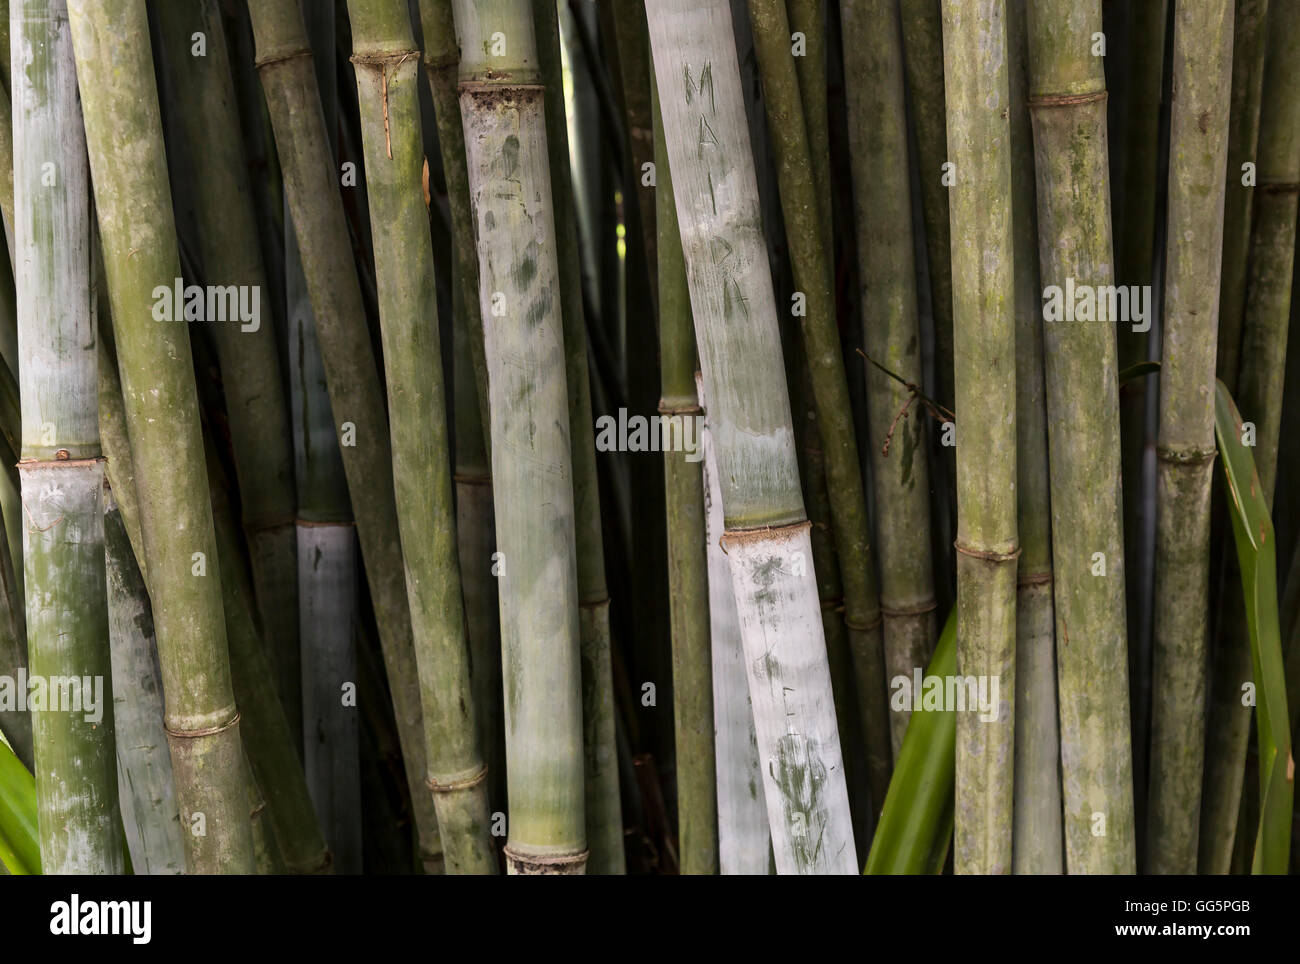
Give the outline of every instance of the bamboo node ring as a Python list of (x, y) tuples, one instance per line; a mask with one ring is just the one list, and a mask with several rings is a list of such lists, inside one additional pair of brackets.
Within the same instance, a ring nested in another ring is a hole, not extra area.
[(1157, 447), (1157, 455), (1161, 461), (1172, 464), (1185, 465), (1193, 465), (1202, 464), (1212, 461), (1217, 455), (1217, 449), (1177, 449), (1161, 445)]
[(430, 790), (436, 793), (442, 793), (469, 789), (483, 782), (487, 776), (488, 768), (484, 764), (477, 773), (467, 779), (456, 781), (440, 782), (432, 777), (426, 778), (426, 784)]
[(1028, 98), (1028, 105), (1030, 109), (1064, 107), (1086, 104), (1105, 100), (1109, 97), (1107, 90), (1076, 94), (1052, 95), (1046, 95)]
[(958, 552), (969, 557), (995, 562), (1013, 561), (1019, 558), (1022, 548), (1017, 544), (1011, 552), (998, 552), (987, 550), (980, 550), (964, 545), (959, 541), (954, 541), (954, 546)]
[(893, 618), (920, 615), (936, 610), (938, 606), (937, 601), (933, 600), (926, 603), (922, 603), (909, 607), (890, 608), (882, 605), (880, 609), (883, 618)]
[(173, 737), (185, 739), (191, 739), (219, 734), (237, 726), (242, 716), (237, 710), (233, 717), (227, 722), (219, 726), (200, 729), (182, 731), (173, 729), (164, 722), (164, 728), (167, 735)]

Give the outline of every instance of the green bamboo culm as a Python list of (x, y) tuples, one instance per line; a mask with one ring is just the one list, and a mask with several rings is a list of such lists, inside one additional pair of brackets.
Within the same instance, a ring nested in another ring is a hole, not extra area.
[[(183, 321), (159, 322), (154, 307), (167, 304), (180, 274), (144, 0), (71, 1), (69, 14), (116, 338), (130, 447), (137, 465), (136, 485), (165, 697), (165, 721), (184, 833), (187, 869), (193, 873), (252, 873), (254, 858), (237, 711), (232, 690), (214, 535), (187, 327)], [(175, 319), (183, 306), (172, 304)]]
[(1010, 874), (1012, 865), (1017, 562), (1019, 552), (1016, 513), (1016, 340), (1007, 23), (1003, 1), (944, 0), (942, 7), (949, 157), (957, 172), (950, 193), (951, 252), (955, 352), (962, 362), (956, 373), (958, 522), (957, 545), (957, 673), (998, 681), (1001, 699), (992, 706), (993, 718), (968, 711), (957, 715), (954, 866), (957, 873)]
[[(1258, 181), (1254, 198), (1246, 298), (1235, 398), (1243, 419), (1255, 425), (1254, 459), (1265, 503), (1272, 508), (1282, 427), (1282, 403), (1292, 291), (1300, 172), (1300, 100), (1293, 95), (1300, 86), (1300, 1), (1273, 0), (1270, 8), (1256, 160)], [(1222, 629), (1214, 657), (1203, 789), (1198, 866), (1201, 873), (1228, 873), (1236, 834), (1250, 728), (1251, 706), (1242, 704), (1242, 689), (1253, 677), (1248, 628), (1242, 597), (1234, 593), (1241, 569), (1230, 557), (1224, 585), (1231, 591), (1220, 618)]]
[(616, 752), (610, 630), (610, 601), (607, 589), (587, 357), (580, 254), (569, 154), (556, 4), (546, 0), (532, 0), (540, 79), (545, 88), (546, 134), (558, 256), (559, 300), (562, 313), (573, 481), (582, 672), (587, 843), (590, 850), (589, 869), (592, 873), (621, 874), (626, 871)]
[(1021, 549), (1018, 562), (1016, 616), (1017, 624), (1015, 690), (1013, 874), (1061, 874), (1064, 870), (1053, 586), (1047, 426), (1033, 144), (1028, 105), (1028, 66), (1026, 0), (1008, 0), (1006, 8), (1011, 131), (1016, 331), (1017, 529)]
[[(168, 76), (181, 109), (176, 113), (192, 178), (200, 258), (209, 283), (217, 286), (243, 286), (252, 299), (247, 317), (231, 312), (209, 326), (222, 372), (227, 415), (239, 487), (242, 523), (247, 537), (260, 618), (265, 629), (278, 690), (297, 747), (303, 739), (295, 519), (296, 509), (289, 416), (276, 345), (276, 329), (243, 153), (236, 102), (224, 31), (216, 0), (197, 0), (189, 3), (163, 3), (156, 7), (169, 67)], [(204, 37), (203, 55), (196, 54), (196, 32)]]
[(1106, 136), (1106, 91), (1101, 58), (1093, 56), (1094, 35), (1101, 31), (1101, 1), (1030, 0), (1028, 11), (1031, 115), (1035, 147), (1040, 265), (1045, 294), (1044, 327), (1059, 688), (1067, 870), (1072, 873), (1135, 873), (1135, 848), (1120, 480), (1118, 393), (1115, 336), (1109, 323), (1053, 321), (1051, 294), (1060, 302), (1063, 290), (1113, 283)]
[(489, 375), (493, 486), (497, 539), (509, 807), (507, 869), (513, 874), (569, 874), (585, 872), (587, 861), (578, 579), (574, 527), (574, 483), (569, 454), (570, 426), (556, 228), (554, 224), (545, 110), (532, 8), (526, 0), (455, 0), (453, 7), (461, 51), (459, 86), (479, 258), (479, 286)]
[[(805, 108), (801, 91), (813, 86), (824, 91), (825, 80), (816, 78), (801, 84), (789, 46), (791, 31), (784, 0), (748, 0), (759, 71), (763, 79), (764, 102), (797, 293), (804, 297), (795, 314), (799, 319), (824, 467), (834, 541), (843, 585), (843, 615), (862, 708), (870, 781), (878, 811), (887, 782), (889, 751), (882, 731), (871, 723), (885, 720), (884, 663), (879, 592), (870, 541), (864, 487), (838, 327), (833, 285), (829, 159), (825, 152), (825, 102)], [(823, 141), (814, 140), (813, 131), (820, 131)]]
[(425, 80), (404, 0), (348, 0), (370, 206), (393, 453), (399, 530), (420, 678), (429, 785), (433, 792), (447, 873), (495, 873), (496, 857), (490, 836), (486, 775), (474, 711), (460, 582), (430, 228), (421, 188), (424, 166), (418, 93)]
[(73, 703), (32, 706), (41, 865), (46, 874), (119, 874), (124, 871), (114, 737), (103, 520), (104, 468), (98, 428), (96, 331), (91, 286), (91, 214), (88, 167), (66, 3), (61, 0), (16, 0), (11, 8), (11, 62), (20, 66), (14, 92), (14, 230), (22, 424), (19, 469), (24, 510), (23, 551), (27, 595), (28, 665), (31, 680), (47, 686), (47, 698), (57, 701), (62, 679), (74, 685), (64, 691)]
[(668, 542), (670, 619), (673, 653), (673, 684), (680, 867), (683, 874), (715, 874), (719, 871), (718, 814), (708, 572), (706, 553), (704, 487), (700, 431), (702, 412), (696, 390), (694, 332), (685, 265), (675, 209), (671, 175), (657, 99), (652, 90), (656, 185), (660, 358), (662, 389), (659, 410), (682, 441), (693, 440), (694, 452), (665, 449), (664, 462)]
[(1153, 638), (1151, 752), (1145, 869), (1151, 873), (1192, 874), (1196, 873), (1205, 737), (1205, 711), (1210, 571), (1210, 498), (1215, 456), (1215, 368), (1225, 187), (1223, 173), (1228, 151), (1232, 61), (1233, 3), (1229, 0), (1174, 0), (1173, 84), (1179, 94), (1172, 105), (1167, 237), (1181, 239), (1167, 251), (1157, 476), (1157, 526)]
[(670, 162), (699, 353), (708, 395), (710, 429), (716, 442), (725, 530), (721, 540), (730, 561), (777, 873), (785, 874), (856, 873), (857, 860), (815, 575), (810, 569), (811, 541), (802, 498), (773, 287), (759, 217), (759, 201), (728, 3), (721, 1), (662, 0), (647, 9), (664, 137)]
[(1266, 48), (1269, 0), (1237, 0), (1234, 13), (1231, 105), (1225, 200), (1223, 214), (1223, 240), (1217, 358), (1218, 377), (1235, 394), (1240, 357), (1243, 316), (1245, 308), (1252, 216), (1258, 173), (1256, 152), (1258, 143)]
[[(841, 0), (849, 124), (865, 353), (912, 383), (921, 384), (921, 353), (916, 300), (903, 71), (897, 6), (889, 0)], [(930, 539), (929, 474), (924, 417), (919, 410), (897, 417), (912, 401), (906, 388), (873, 368), (867, 369), (867, 396), (871, 475), (874, 485), (886, 679), (907, 677), (927, 664), (936, 639), (936, 604)], [(893, 759), (899, 754), (910, 710), (892, 707), (889, 716)]]
[(299, 245), (338, 436), (384, 658), (414, 811), (422, 862), (429, 871), (438, 871), (442, 862), (432, 795), (428, 787), (419, 681), (400, 546), (392, 535), (398, 531), (389, 432), (358, 279), (318, 89), (302, 14), (295, 0), (252, 0), (249, 5), (257, 47), (257, 61), (282, 165), (286, 197)]

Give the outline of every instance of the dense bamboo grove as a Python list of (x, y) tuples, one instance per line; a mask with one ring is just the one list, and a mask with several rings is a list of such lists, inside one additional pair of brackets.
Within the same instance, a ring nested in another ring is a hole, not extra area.
[(1300, 189), (1300, 0), (19, 0), (8, 0), (0, 104), (0, 200), (9, 259), (0, 272), (0, 860), (6, 873), (493, 874), (1284, 873), (1296, 866), (1292, 749), (1300, 690), (1300, 461), (1287, 444), (1300, 390), (1288, 358)]

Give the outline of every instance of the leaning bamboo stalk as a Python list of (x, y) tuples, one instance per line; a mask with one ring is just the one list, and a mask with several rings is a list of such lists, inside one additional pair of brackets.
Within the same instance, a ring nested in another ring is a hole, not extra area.
[(948, 147), (956, 178), (950, 192), (951, 252), (955, 354), (962, 361), (955, 378), (956, 409), (961, 413), (957, 451), (958, 519), (957, 548), (957, 674), (999, 681), (999, 693), (1008, 697), (991, 708), (993, 719), (968, 711), (957, 715), (954, 862), (956, 873), (1010, 873), (1012, 865), (1014, 762), (1014, 687), (1016, 648), (1016, 579), (1019, 550), (1016, 520), (1016, 333), (1007, 26), (1003, 1), (945, 0), (942, 7)]
[(532, 10), (526, 0), (456, 0), (453, 6), (462, 52), (459, 89), (477, 234), (480, 293), (489, 375), (493, 486), (498, 550), (502, 556), (500, 595), (509, 805), (507, 868), (515, 874), (583, 873), (587, 862), (584, 795), (583, 716), (574, 522), (574, 486), (569, 459), (569, 407), (565, 379), (563, 324), (556, 292), (560, 290), (543, 99)]
[[(113, 718), (103, 522), (103, 460), (98, 430), (96, 338), (91, 285), (92, 270), (88, 168), (66, 4), (60, 0), (17, 0), (11, 10), (11, 62), (19, 67), (14, 93), (14, 230), (17, 278), (22, 436), (19, 469), (25, 518), (23, 540), (30, 678), (46, 685), (48, 704), (31, 708), (42, 871), (47, 874), (110, 874), (123, 872)], [(60, 679), (78, 684), (62, 690), (69, 703), (59, 702)]]
[[(902, 56), (898, 40), (898, 10), (890, 0), (842, 0), (841, 9), (865, 350), (877, 362), (915, 384), (921, 383), (921, 357), (916, 300), (910, 195), (906, 163), (907, 149)], [(886, 678), (907, 677), (927, 664), (936, 638), (934, 581), (930, 550), (929, 471), (922, 414), (906, 411), (911, 399), (906, 389), (877, 371), (869, 371), (867, 392), (871, 471), (874, 485)], [(897, 759), (910, 711), (896, 708), (889, 714), (893, 757)]]
[[(1253, 206), (1258, 173), (1256, 153), (1258, 145), (1261, 101), (1263, 88), (1269, 0), (1239, 0), (1235, 5), (1232, 59), (1232, 84), (1225, 201), (1223, 215), (1223, 246), (1217, 357), (1218, 376), (1233, 394), (1236, 390), (1245, 304)], [(1254, 165), (1254, 177), (1248, 177), (1247, 164)]]
[(171, 229), (171, 207), (144, 3), (140, 0), (74, 1), (68, 4), (114, 323), (130, 444), (138, 467), (136, 483), (164, 685), (166, 724), (179, 805), (186, 830), (186, 863), (191, 872), (251, 872), (254, 866), (245, 774), (240, 762), (239, 717), (232, 691), (211, 515), (199, 430), (197, 397), (186, 326), (153, 320), (155, 290), (179, 277), (179, 259)]
[(447, 872), (494, 874), (496, 859), (489, 832), (486, 774), (474, 712), (457, 549), (430, 229), (421, 191), (424, 164), (418, 94), (424, 79), (404, 0), (348, 0), (370, 207), (393, 454), (399, 532), (420, 677), (429, 785), (433, 792)]
[(1016, 317), (1017, 528), (1021, 549), (1018, 565), (1016, 612), (1017, 626), (1015, 692), (1015, 765), (1013, 874), (1060, 874), (1064, 871), (1052, 562), (1047, 427), (1033, 145), (1027, 101), (1028, 71), (1025, 0), (1009, 0), (1007, 7), (1008, 61), (1011, 110), (1012, 188)]
[(680, 867), (683, 874), (714, 874), (718, 871), (719, 819), (714, 736), (714, 685), (711, 679), (709, 574), (705, 537), (705, 492), (698, 431), (687, 433), (687, 425), (699, 426), (703, 419), (695, 382), (695, 344), (685, 265), (674, 203), (671, 173), (657, 101), (653, 96), (656, 217), (658, 232), (658, 298), (662, 394), (658, 411), (670, 420), (664, 436), (675, 429), (682, 440), (692, 439), (694, 451), (674, 451), (665, 446), (664, 461), (669, 571), (669, 600), (673, 666), (673, 687)]
[(432, 869), (439, 862), (436, 821), (428, 789), (419, 683), (400, 548), (393, 536), (398, 528), (388, 427), (350, 242), (302, 16), (294, 0), (254, 0), (249, 5), (257, 47), (258, 66), (279, 148), (287, 199), (302, 256), (333, 412), (340, 421), (338, 430), (367, 578), (378, 626), (417, 823), (422, 857)]
[(1175, 1), (1173, 83), (1178, 95), (1172, 106), (1167, 237), (1177, 239), (1166, 254), (1157, 487), (1157, 526), (1153, 638), (1151, 754), (1145, 869), (1154, 873), (1193, 874), (1196, 870), (1204, 748), (1210, 564), (1210, 498), (1215, 452), (1215, 360), (1223, 231), (1224, 169), (1228, 148), (1232, 61), (1233, 3)]
[[(1278, 450), (1282, 432), (1282, 403), (1293, 278), (1297, 215), (1297, 194), (1300, 190), (1300, 100), (1294, 93), (1300, 86), (1300, 4), (1293, 0), (1273, 0), (1270, 11), (1257, 155), (1258, 187), (1255, 199), (1236, 398), (1242, 417), (1255, 426), (1254, 459), (1265, 501), (1271, 510), (1277, 477)], [(1220, 618), (1223, 629), (1215, 657), (1203, 792), (1199, 868), (1202, 873), (1228, 873), (1236, 831), (1251, 717), (1251, 705), (1243, 702), (1243, 689), (1253, 678), (1246, 615), (1240, 594), (1233, 593)], [(1238, 569), (1234, 558), (1229, 564), (1225, 586), (1236, 587)]]
[[(1134, 873), (1135, 849), (1125, 615), (1124, 558), (1121, 510), (1118, 397), (1115, 337), (1109, 323), (1044, 321), (1045, 346), (1058, 667), (1067, 868), (1072, 873)], [(1102, 29), (1100, 0), (1079, 4), (1056, 0), (1031, 0), (1029, 7), (1030, 107), (1034, 133), (1041, 281), (1061, 291), (1068, 284), (1101, 286), (1113, 282), (1106, 146), (1106, 94), (1102, 62), (1091, 54), (1093, 36)]]
[(109, 625), (113, 680), (118, 786), (125, 834), (135, 874), (181, 874), (185, 869), (183, 834), (165, 731), (162, 681), (158, 668), (152, 609), (148, 594), (111, 487), (105, 486), (104, 519)]
[[(215, 0), (199, 0), (195, 3), (164, 3), (157, 7), (161, 35), (169, 54), (169, 76), (178, 105), (177, 120), (187, 148), (200, 256), (209, 283), (250, 291), (251, 317), (208, 318), (223, 377), (227, 416), (240, 493), (241, 519), (248, 542), (260, 618), (265, 628), (280, 695), (297, 746), (302, 744), (301, 679), (297, 593), (297, 571), (292, 453), (289, 417), (280, 369), (271, 299), (259, 245), (241, 138), (231, 135), (240, 128), (222, 21)], [(190, 56), (195, 31), (206, 37), (206, 56)]]
[(607, 588), (586, 345), (586, 322), (582, 296), (581, 264), (571, 174), (556, 5), (548, 0), (532, 0), (540, 78), (545, 88), (546, 133), (557, 247), (560, 309), (562, 313), (573, 486), (583, 697), (586, 837), (590, 849), (589, 868), (593, 873), (622, 874), (626, 868), (616, 754), (610, 627), (610, 601)]
[[(703, 420), (699, 442), (702, 459), (702, 486), (707, 567), (712, 699), (715, 751), (718, 863), (720, 875), (767, 875), (771, 865), (771, 840), (753, 715), (746, 674), (739, 619), (727, 552), (721, 547), (725, 526), (715, 444), (709, 423), (701, 374), (694, 374)], [(661, 245), (660, 276), (672, 266), (669, 245)]]
[[(869, 718), (880, 718), (874, 707), (883, 705), (881, 613), (868, 527), (865, 495), (834, 300), (828, 174), (817, 161), (823, 151), (814, 149), (793, 61), (788, 50), (790, 31), (783, 0), (750, 0), (749, 7), (759, 69), (764, 81), (764, 102), (777, 173), (787, 240), (790, 247), (796, 288), (806, 298), (800, 323), (822, 449), (834, 537), (844, 589), (844, 621), (850, 637), (850, 650)], [(867, 729), (868, 756), (875, 789), (882, 789), (886, 751), (880, 734)], [(873, 801), (877, 809), (884, 799)]]
[(729, 554), (777, 867), (780, 873), (855, 873), (857, 868), (852, 828), (806, 517), (801, 494), (772, 284), (758, 213), (758, 198), (729, 11), (725, 2), (692, 3), (687, 0), (657, 0), (647, 9), (654, 62), (697, 337), (716, 440), (725, 527), (721, 542)]

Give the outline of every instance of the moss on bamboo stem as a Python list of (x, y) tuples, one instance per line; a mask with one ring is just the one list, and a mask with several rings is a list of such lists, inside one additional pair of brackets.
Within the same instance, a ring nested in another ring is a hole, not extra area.
[(1016, 515), (1016, 330), (1006, 5), (947, 0), (943, 5), (948, 147), (956, 171), (950, 197), (955, 355), (963, 360), (955, 381), (957, 411), (961, 413), (957, 451), (958, 516), (957, 553), (957, 672), (962, 675), (998, 679), (1006, 703), (995, 706), (993, 720), (969, 712), (957, 714), (954, 863), (957, 873), (1010, 873), (1012, 861), (1017, 536)]
[[(917, 314), (907, 157), (903, 70), (896, 6), (885, 0), (841, 0), (843, 34), (865, 350), (876, 361), (914, 383), (921, 383), (921, 355)], [(929, 472), (923, 415), (916, 411), (897, 419), (911, 401), (907, 389), (875, 370), (868, 370), (868, 421), (876, 515), (886, 678), (911, 675), (914, 668), (926, 666), (935, 641), (935, 594), (930, 548)], [(908, 710), (890, 713), (891, 746), (896, 760), (907, 723)], [(889, 231), (878, 230), (883, 223), (893, 226)]]
[(1224, 167), (1229, 141), (1233, 4), (1228, 0), (1204, 3), (1175, 0), (1173, 86), (1178, 92), (1171, 118), (1168, 237), (1181, 239), (1167, 252), (1164, 339), (1161, 371), (1152, 690), (1151, 757), (1145, 869), (1157, 873), (1195, 873), (1204, 757), (1206, 674), (1209, 611), (1210, 495), (1215, 452), (1214, 422), (1215, 358), (1223, 229)]
[[(1054, 565), (1066, 855), (1069, 872), (1133, 873), (1135, 852), (1125, 619), (1124, 562), (1120, 488), (1118, 394), (1114, 331), (1107, 324), (1044, 322)], [(1033, 124), (1042, 281), (1049, 286), (1112, 284), (1113, 275), (1107, 179), (1105, 83), (1100, 59), (1092, 55), (1093, 36), (1101, 29), (1100, 1), (1091, 0), (1082, 6), (1062, 0), (1031, 0), (1029, 5), (1030, 105)]]

